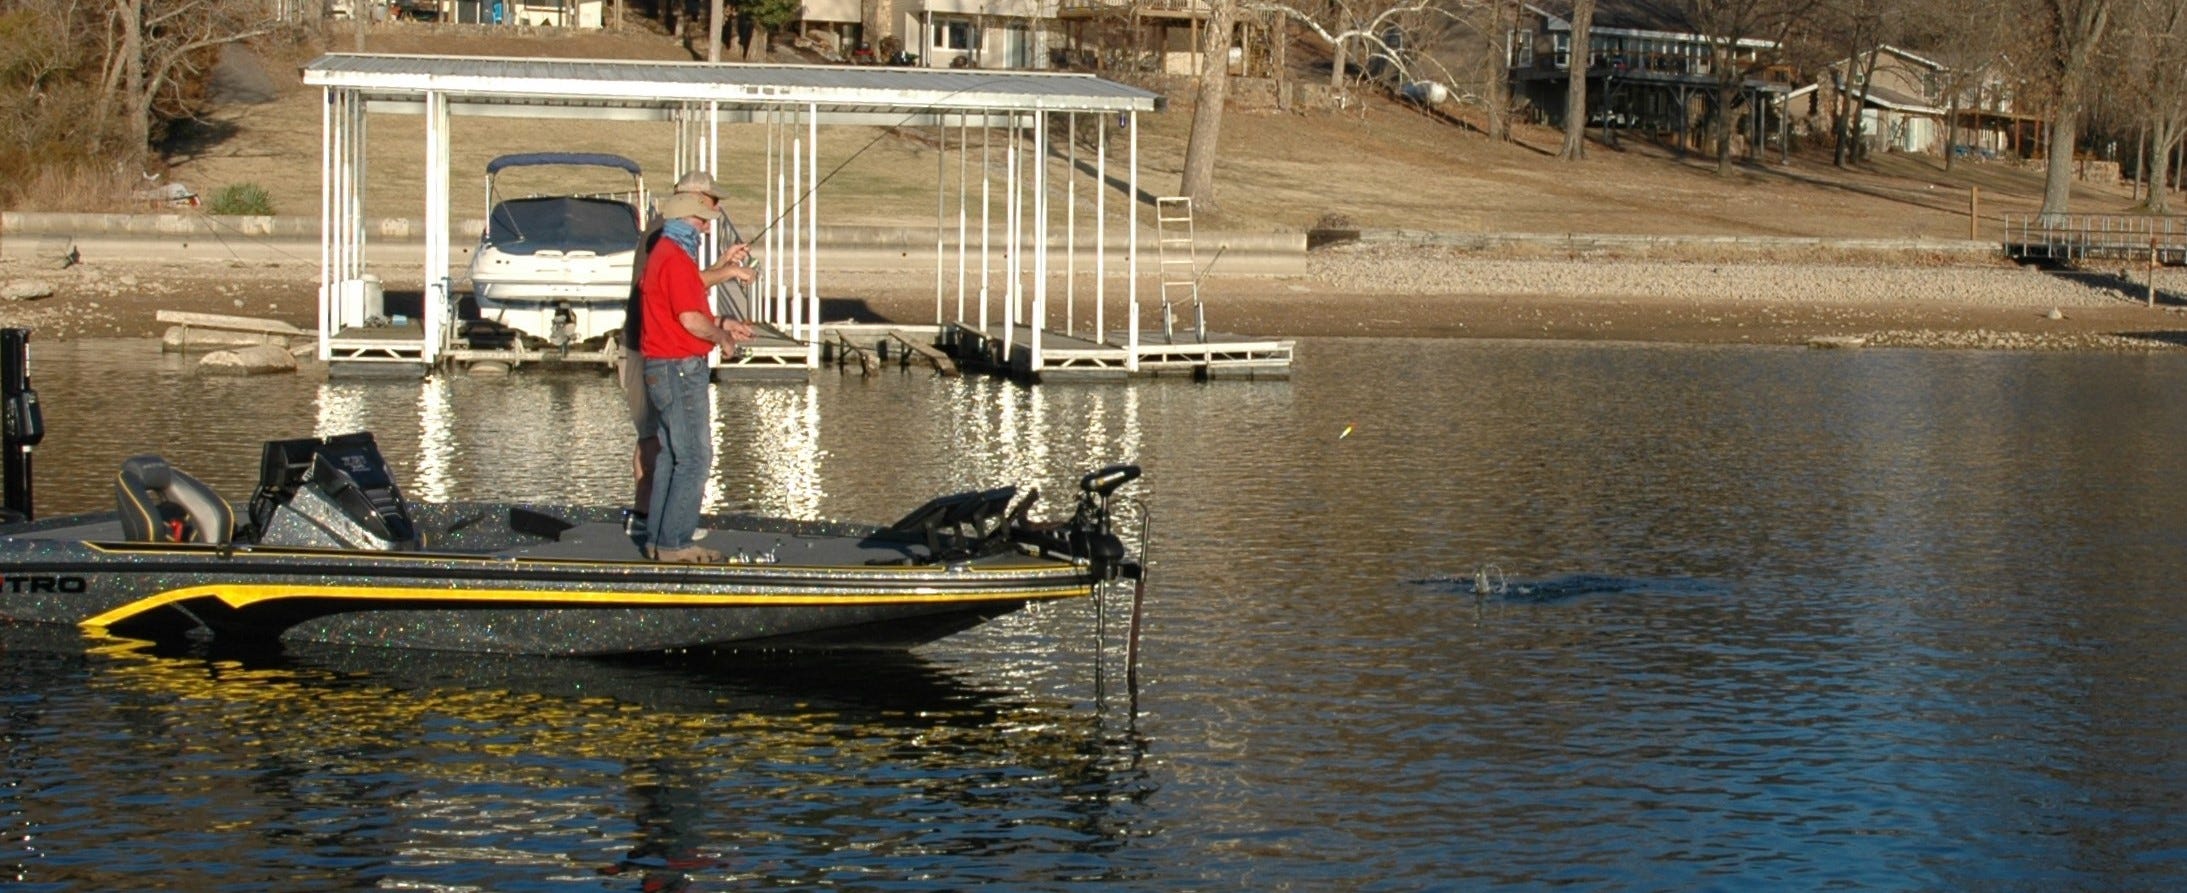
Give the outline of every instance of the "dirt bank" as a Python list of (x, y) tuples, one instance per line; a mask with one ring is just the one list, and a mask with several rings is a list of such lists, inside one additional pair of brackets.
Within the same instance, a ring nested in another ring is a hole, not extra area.
[[(1451, 254), (1393, 259), (1376, 252), (1321, 251), (1312, 258), (1309, 277), (1209, 280), (1202, 291), (1211, 330), (1283, 337), (1403, 337), (1548, 339), (1709, 343), (1803, 344), (1817, 338), (1861, 338), (1874, 345), (2024, 349), (2170, 350), (2187, 341), (2187, 312), (2171, 297), (2151, 308), (2135, 283), (2112, 276), (2068, 277), (1984, 264), (1892, 267), (1593, 259), (1565, 260), (1513, 259)], [(0, 301), (0, 325), (31, 327), (37, 340), (158, 336), (167, 328), (154, 317), (162, 309), (271, 318), (308, 328), (317, 325), (315, 264), (221, 262), (150, 264), (90, 262), (59, 271), (0, 261), (0, 282), (44, 282), (53, 288), (50, 297)], [(824, 319), (929, 323), (935, 318), (932, 278), (864, 273), (828, 276)], [(1074, 299), (1080, 326), (1091, 327), (1093, 286), (1082, 282)], [(1125, 317), (1122, 284), (1111, 283), (1106, 322), (1115, 329)], [(1140, 290), (1147, 328), (1157, 325), (1160, 295), (1149, 283)], [(1066, 297), (1058, 285), (1050, 293), (1059, 324)], [(945, 302), (954, 308), (954, 284), (945, 286)]]

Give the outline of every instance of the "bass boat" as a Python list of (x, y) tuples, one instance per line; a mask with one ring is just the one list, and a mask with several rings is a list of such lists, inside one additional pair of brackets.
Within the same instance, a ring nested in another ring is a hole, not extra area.
[(269, 441), (262, 445), (259, 483), (241, 514), (215, 490), (155, 455), (133, 456), (115, 474), (115, 511), (32, 520), (28, 452), (44, 433), (23, 360), (23, 330), (0, 331), (7, 377), (7, 521), (0, 524), (0, 622), (70, 625), (131, 638), (303, 642), (543, 655), (616, 655), (711, 649), (908, 648), (1039, 602), (1087, 597), (1112, 582), (1142, 578), (1140, 562), (1111, 519), (1126, 502), (1116, 492), (1141, 474), (1135, 465), (1115, 465), (1083, 475), (1072, 515), (1045, 524), (1027, 518), (1038, 495), (1006, 487), (939, 496), (888, 525), (860, 525), (739, 515), (710, 515), (703, 520), (704, 544), (728, 557), (719, 564), (677, 564), (648, 560), (619, 508), (477, 502), (424, 503), (404, 499), (371, 433)]

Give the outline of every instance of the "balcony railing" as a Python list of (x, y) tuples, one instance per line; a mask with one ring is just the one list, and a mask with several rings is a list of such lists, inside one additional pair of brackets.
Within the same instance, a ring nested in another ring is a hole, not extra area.
[(1058, 0), (1058, 16), (1087, 16), (1104, 13), (1125, 13), (1131, 11), (1181, 13), (1191, 12), (1206, 13), (1208, 0), (1125, 0)]

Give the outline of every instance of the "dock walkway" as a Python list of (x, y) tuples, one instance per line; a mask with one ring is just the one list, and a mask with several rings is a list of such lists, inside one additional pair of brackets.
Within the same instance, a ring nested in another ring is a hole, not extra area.
[(2187, 265), (2187, 216), (2165, 215), (2101, 214), (2044, 215), (2037, 213), (2018, 213), (2007, 215), (2003, 251), (2014, 260), (2072, 264), (2090, 260), (2124, 260), (2164, 266)]

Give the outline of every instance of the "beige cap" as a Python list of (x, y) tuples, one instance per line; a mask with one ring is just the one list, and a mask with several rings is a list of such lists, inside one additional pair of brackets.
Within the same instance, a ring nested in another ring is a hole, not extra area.
[(689, 193), (704, 194), (719, 200), (729, 197), (709, 172), (702, 170), (694, 170), (684, 173), (678, 180), (673, 191), (679, 193)]
[(709, 206), (706, 201), (697, 194), (679, 192), (670, 195), (660, 203), (659, 210), (661, 217), (666, 220), (688, 217), (700, 218), (710, 220), (717, 219), (720, 215), (719, 211)]

